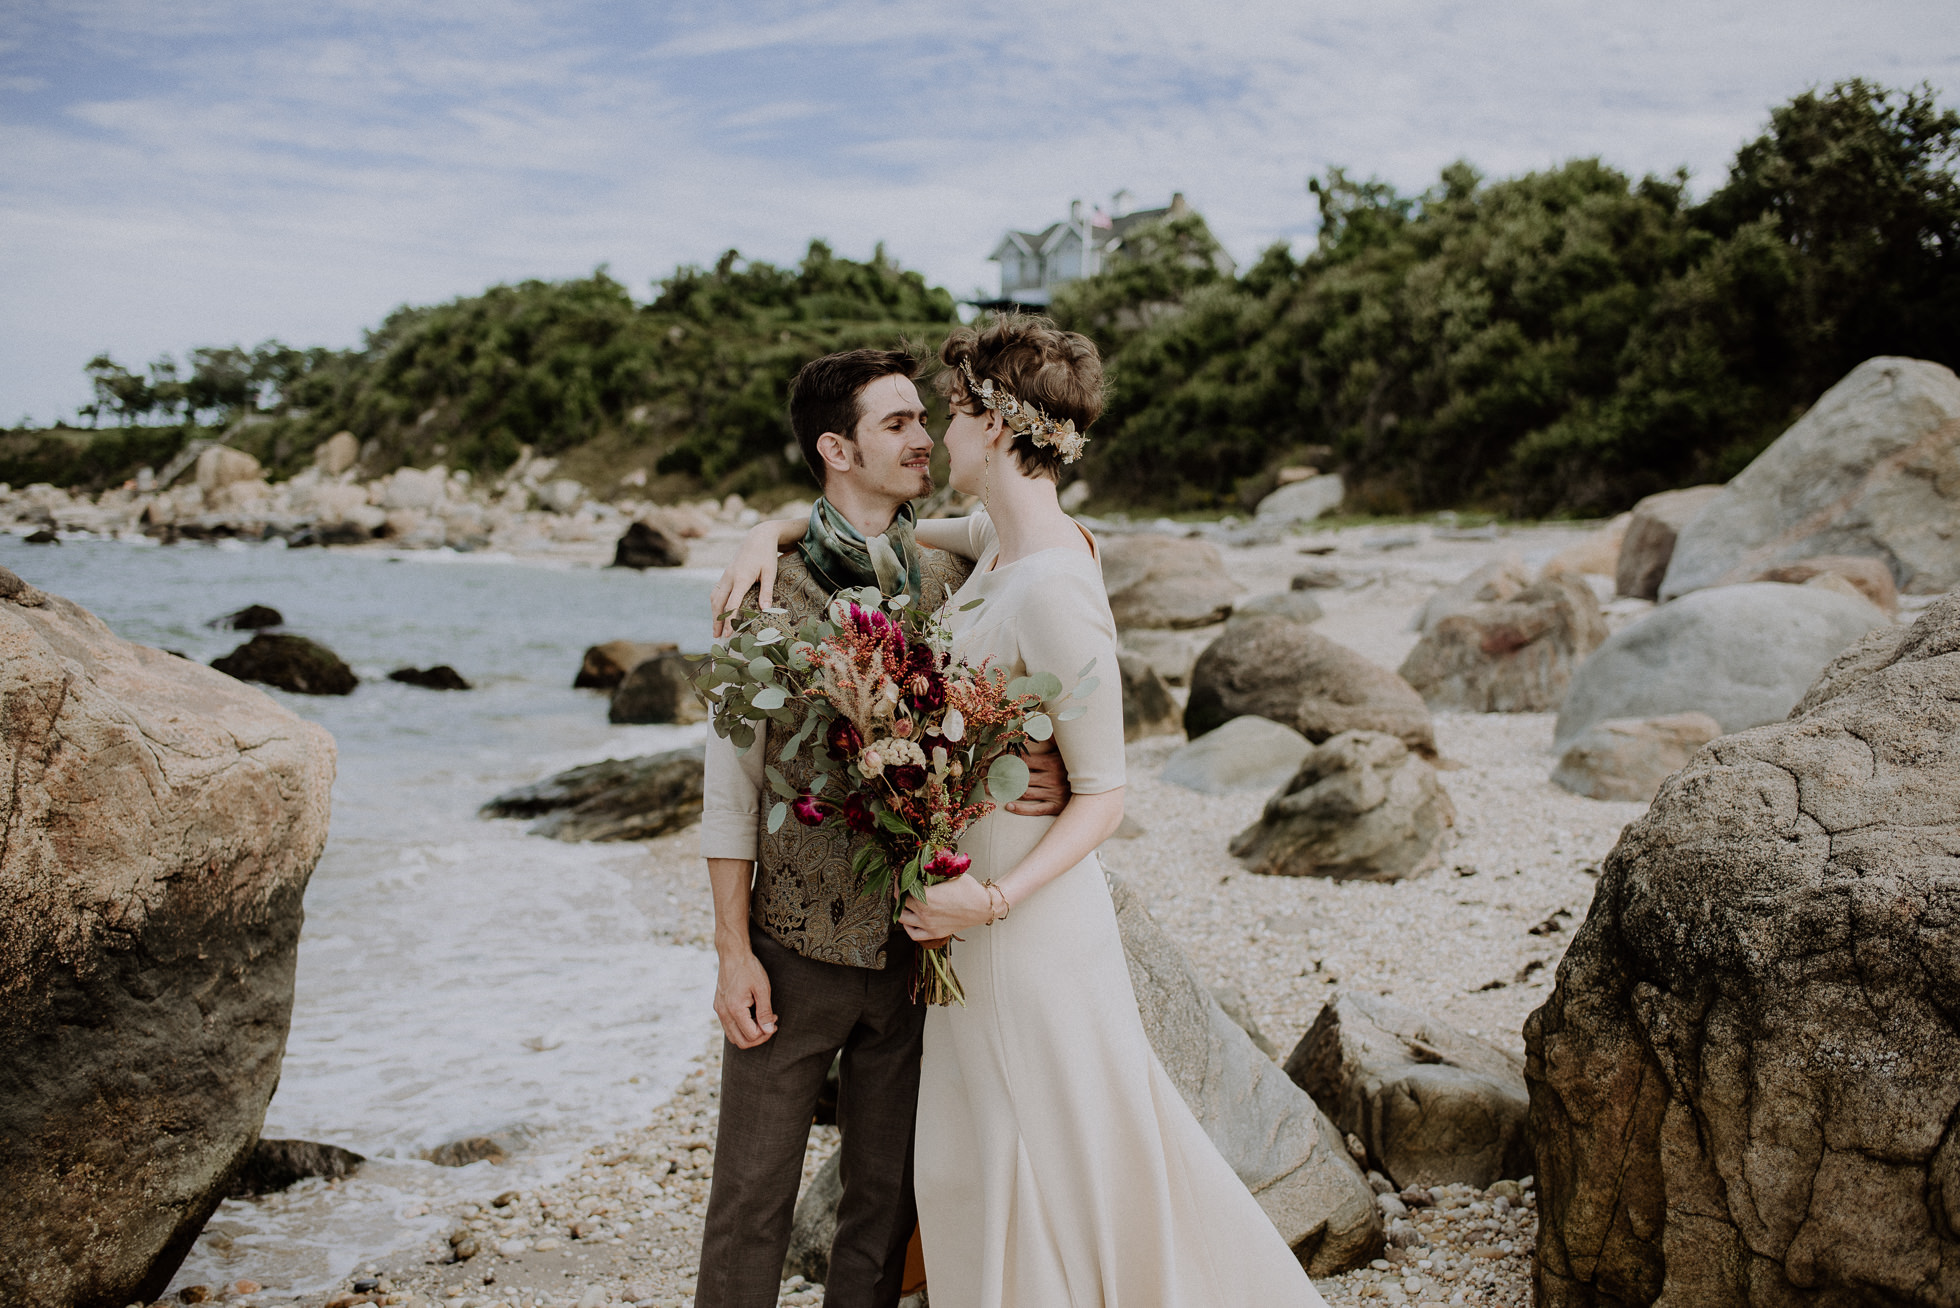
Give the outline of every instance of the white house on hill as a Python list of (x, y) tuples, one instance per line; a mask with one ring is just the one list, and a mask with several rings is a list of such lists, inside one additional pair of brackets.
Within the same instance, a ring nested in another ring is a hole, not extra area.
[(1193, 212), (1179, 191), (1165, 208), (1127, 211), (1128, 192), (1118, 192), (1106, 212), (1099, 206), (1087, 212), (1079, 199), (1071, 204), (1069, 219), (1051, 224), (1040, 232), (1009, 230), (989, 258), (1002, 266), (999, 300), (983, 307), (1046, 307), (1058, 286), (1100, 272), (1111, 258), (1119, 256), (1126, 235), (1152, 222), (1183, 217)]

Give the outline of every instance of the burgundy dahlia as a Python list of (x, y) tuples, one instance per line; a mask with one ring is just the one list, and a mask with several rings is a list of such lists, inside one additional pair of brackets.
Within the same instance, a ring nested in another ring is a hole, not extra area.
[(875, 819), (868, 805), (861, 794), (853, 793), (844, 802), (841, 810), (847, 826), (852, 832), (860, 834), (871, 832), (875, 825)]
[(862, 735), (849, 718), (840, 716), (833, 720), (826, 732), (826, 742), (831, 758), (840, 760), (855, 757), (865, 744)]
[(940, 850), (925, 864), (923, 871), (925, 875), (944, 880), (956, 878), (967, 873), (972, 862), (970, 856), (948, 850)]

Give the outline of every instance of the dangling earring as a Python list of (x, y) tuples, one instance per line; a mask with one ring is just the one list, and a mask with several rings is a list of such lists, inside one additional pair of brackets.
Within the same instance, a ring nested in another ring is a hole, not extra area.
[(991, 465), (992, 452), (991, 447), (987, 452), (983, 462), (983, 487), (981, 498), (983, 508), (987, 506), (989, 497), (990, 487)]

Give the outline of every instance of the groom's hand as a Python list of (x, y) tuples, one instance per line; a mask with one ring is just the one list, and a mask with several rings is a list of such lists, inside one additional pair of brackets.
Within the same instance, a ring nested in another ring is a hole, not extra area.
[(1030, 772), (1029, 783), (1021, 798), (1005, 806), (1007, 811), (1025, 816), (1052, 816), (1060, 814), (1069, 801), (1071, 794), (1067, 773), (1059, 751), (1050, 749), (1037, 753), (1031, 752), (1024, 756)]
[(766, 971), (751, 951), (742, 950), (721, 953), (714, 1008), (728, 1040), (739, 1049), (751, 1049), (767, 1041), (776, 1031), (777, 1021), (771, 1005), (771, 984)]

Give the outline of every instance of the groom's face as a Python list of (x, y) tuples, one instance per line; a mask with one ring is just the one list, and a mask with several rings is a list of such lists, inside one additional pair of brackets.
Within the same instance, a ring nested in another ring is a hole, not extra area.
[(926, 410), (911, 379), (891, 373), (868, 382), (859, 393), (859, 419), (853, 440), (834, 442), (828, 434), (820, 440), (820, 452), (828, 464), (827, 479), (849, 478), (864, 492), (881, 495), (898, 502), (930, 494), (932, 487), (930, 464), (934, 441), (924, 424)]

